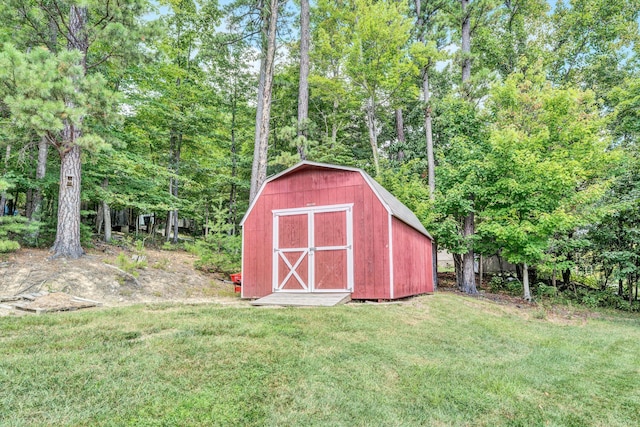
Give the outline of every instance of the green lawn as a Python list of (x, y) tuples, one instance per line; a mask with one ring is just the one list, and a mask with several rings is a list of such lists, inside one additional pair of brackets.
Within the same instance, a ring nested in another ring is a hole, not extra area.
[(522, 309), (443, 293), (414, 299), (402, 305), (353, 304), (334, 308), (294, 309), (237, 308), (214, 306), (155, 305), (49, 315), (0, 318), (0, 425), (235, 425), (326, 426), (497, 425), (627, 426), (640, 424), (640, 317), (631, 315), (559, 318), (538, 310)]

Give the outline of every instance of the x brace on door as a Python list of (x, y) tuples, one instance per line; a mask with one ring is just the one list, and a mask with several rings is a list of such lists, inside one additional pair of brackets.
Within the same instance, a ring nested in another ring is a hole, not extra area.
[[(283, 253), (290, 252), (294, 252), (291, 250), (288, 251), (284, 250), (276, 250), (279, 256), (284, 262), (290, 270), (282, 282), (278, 284), (277, 289), (282, 289), (291, 277), (293, 274), (298, 281), (303, 288), (303, 289), (308, 290), (308, 286), (305, 282), (299, 275), (296, 270), (300, 265), (304, 258), (309, 252), (307, 249), (304, 249), (302, 253), (298, 259), (293, 266), (291, 264), (287, 258)], [(297, 248), (295, 251), (298, 252)]]

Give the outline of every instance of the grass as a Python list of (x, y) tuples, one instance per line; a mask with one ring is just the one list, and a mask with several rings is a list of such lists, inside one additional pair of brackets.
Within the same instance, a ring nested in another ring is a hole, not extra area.
[(640, 316), (629, 315), (590, 318), (578, 316), (570, 320), (468, 298), (439, 293), (400, 305), (356, 304), (333, 308), (293, 309), (269, 309), (205, 306), (150, 305), (51, 315), (0, 318), (0, 425), (169, 425), (321, 425), (340, 426), (485, 425), (620, 426), (637, 425), (640, 415)]

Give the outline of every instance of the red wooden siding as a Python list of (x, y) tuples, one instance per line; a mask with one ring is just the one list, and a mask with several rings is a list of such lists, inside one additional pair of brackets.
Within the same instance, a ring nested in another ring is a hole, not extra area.
[(392, 219), (393, 234), (392, 238), (393, 244), (393, 264), (394, 298), (401, 298), (407, 296), (430, 292), (433, 292), (433, 278), (432, 245), (431, 240), (397, 218)]
[[(244, 242), (243, 265), (243, 298), (256, 298), (264, 296), (272, 292), (273, 271), (273, 239), (272, 210), (353, 203), (353, 232), (354, 288), (352, 299), (390, 299), (389, 244), (388, 240), (389, 230), (388, 213), (359, 172), (325, 168), (301, 168), (267, 183), (248, 216), (243, 224)], [(319, 238), (328, 242), (338, 238), (341, 231), (333, 229), (333, 225), (326, 230), (327, 234)], [(321, 287), (329, 288), (337, 279), (338, 272), (327, 272), (326, 284)], [(337, 259), (323, 261), (341, 263), (340, 255), (323, 254), (321, 257)]]

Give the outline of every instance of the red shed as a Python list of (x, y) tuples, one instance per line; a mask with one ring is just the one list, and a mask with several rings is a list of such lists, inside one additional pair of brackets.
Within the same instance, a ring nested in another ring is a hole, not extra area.
[(242, 298), (259, 298), (274, 292), (351, 292), (352, 299), (395, 299), (434, 291), (433, 266), (433, 239), (413, 213), (364, 171), (355, 168), (304, 161), (270, 178), (264, 183), (241, 223), (243, 230), (242, 265)]

